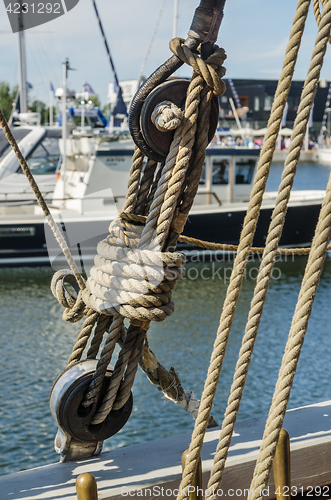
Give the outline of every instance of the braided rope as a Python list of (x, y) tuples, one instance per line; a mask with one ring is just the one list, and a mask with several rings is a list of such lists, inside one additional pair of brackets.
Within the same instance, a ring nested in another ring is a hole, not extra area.
[[(115, 220), (110, 226), (110, 234), (98, 247), (98, 253), (83, 295), (86, 304), (93, 309), (106, 314), (130, 318), (134, 325), (128, 331), (105, 397), (103, 403), (94, 416), (93, 423), (101, 423), (112, 408), (117, 409), (127, 401), (142, 351), (145, 333), (151, 320), (160, 321), (173, 312), (173, 305), (171, 301), (171, 290), (176, 279), (180, 278), (182, 274), (180, 257), (176, 254), (167, 252), (157, 252), (158, 247), (164, 248), (188, 168), (195, 138), (199, 113), (200, 95), (205, 95), (204, 88), (206, 84), (200, 76), (194, 73), (188, 90), (183, 121), (176, 131), (151, 206), (151, 211), (140, 234), (141, 226), (136, 226), (126, 220), (129, 213), (133, 213), (134, 219), (137, 215), (137, 201), (140, 193), (148, 193), (143, 185), (147, 176), (151, 177), (148, 172), (141, 178), (142, 166), (132, 167), (131, 174), (135, 179), (129, 184), (131, 188), (124, 208), (122, 221)], [(84, 404), (89, 405), (96, 400), (105, 372), (105, 363), (109, 364), (111, 354), (109, 350), (106, 355), (102, 356), (92, 380)], [(208, 60), (204, 65), (213, 75), (214, 80), (224, 74), (224, 67), (218, 67), (220, 61), (224, 62), (224, 51), (220, 48), (214, 57), (210, 56), (213, 66), (210, 71)], [(220, 82), (217, 88), (224, 88), (224, 83)], [(139, 200), (139, 212), (144, 211)], [(160, 274), (160, 267), (165, 275)], [(148, 196), (143, 195), (147, 202)], [(156, 281), (152, 282), (151, 275)]]
[(157, 167), (156, 174), (146, 200), (146, 205), (144, 211), (145, 214), (148, 214), (151, 208), (152, 203), (161, 177), (164, 164), (162, 164)]
[(100, 388), (113, 353), (117, 342), (122, 332), (124, 318), (120, 316), (116, 316), (113, 320), (111, 324), (109, 333), (107, 337), (99, 360), (87, 393), (84, 398), (82, 405), (86, 407), (90, 406), (97, 398), (99, 394)]
[(157, 223), (157, 234), (159, 243), (162, 249), (166, 240), (174, 215), (178, 200), (189, 164), (195, 140), (197, 125), (198, 113), (200, 101), (200, 96), (203, 86), (201, 82), (201, 78), (194, 76), (191, 81), (188, 90), (185, 106), (185, 111), (181, 136), (181, 140), (179, 144), (174, 166), (171, 173), (171, 177), (169, 180), (162, 204), (160, 206), (160, 212)]
[(322, 271), (328, 245), (331, 235), (331, 176), (330, 176), (324, 201), (321, 210), (304, 275), (285, 350), (280, 370), (261, 445), (259, 457), (254, 472), (254, 480), (251, 485), (251, 491), (250, 500), (260, 499), (260, 493), (267, 483), (269, 477), (276, 446), (286, 411), (291, 389), (305, 335), (315, 296)]
[(317, 39), (307, 77), (303, 90), (293, 131), (291, 143), (283, 172), (275, 207), (272, 216), (265, 247), (257, 278), (257, 282), (252, 300), (238, 361), (237, 363), (219, 440), (210, 479), (208, 485), (208, 492), (218, 488), (222, 475), (243, 391), (252, 353), (260, 322), (275, 258), (285, 219), (288, 203), (296, 169), (303, 143), (305, 132), (315, 95), (328, 37), (324, 37), (326, 31), (322, 29)]
[(202, 448), (206, 428), (217, 386), (227, 343), (232, 324), (237, 303), (244, 276), (247, 259), (251, 249), (264, 192), (277, 139), (279, 132), (286, 100), (288, 95), (307, 14), (310, 0), (302, 0), (298, 3), (281, 75), (276, 91), (263, 146), (261, 152), (250, 200), (244, 221), (239, 244), (224, 303), (219, 325), (199, 409), (188, 452), (188, 460), (184, 470), (180, 489), (181, 493), (176, 497), (180, 500), (187, 497), (187, 488), (192, 482)]
[(151, 205), (150, 206), (145, 227), (142, 233), (139, 247), (142, 248), (149, 246), (154, 234), (161, 208), (171, 175), (172, 171), (176, 162), (176, 158), (179, 150), (179, 145), (184, 122), (175, 130), (174, 137), (171, 144), (170, 149), (163, 167), (160, 176)]
[(134, 212), (137, 201), (139, 186), (141, 174), (143, 167), (143, 162), (144, 156), (137, 146), (135, 146), (134, 153), (132, 160), (132, 165), (130, 171), (130, 176), (129, 180), (128, 187), (125, 204), (123, 210), (127, 212)]
[[(248, 499), (255, 500), (261, 497), (261, 492), (268, 480), (279, 435), (285, 415), (295, 373), (306, 331), (321, 273), (331, 235), (331, 176), (330, 176), (324, 201), (321, 210), (300, 291), (290, 330), (287, 344), (268, 417), (252, 482)], [(315, 80), (315, 86), (317, 86), (319, 75), (330, 34), (331, 26), (331, 0), (325, 3), (323, 14), (319, 27), (319, 31), (311, 63), (309, 67), (307, 81), (312, 73), (314, 77), (310, 80)], [(298, 122), (301, 110), (304, 116), (304, 110), (298, 109)], [(301, 103), (305, 104), (305, 98)], [(304, 132), (300, 132), (303, 138)], [(309, 116), (308, 110), (307, 121)]]
[(215, 95), (219, 95), (225, 91), (225, 85), (221, 78), (226, 73), (222, 65), (226, 57), (224, 50), (219, 48), (205, 61), (193, 54), (186, 46), (183, 50), (183, 40), (177, 38), (170, 41), (170, 49), (185, 62), (193, 65), (194, 72), (187, 93), (184, 116), (180, 126), (176, 130), (155, 195), (146, 223), (139, 246), (142, 248), (151, 241), (151, 236), (156, 226), (159, 243), (162, 249), (166, 240), (173, 217), (192, 153), (192, 147), (195, 141), (198, 116), (201, 97), (205, 84), (212, 87)]
[(100, 315), (90, 309), (87, 314), (82, 327), (72, 351), (72, 352), (68, 360), (68, 367), (80, 360), (85, 349), (92, 332), (94, 326)]
[(29, 168), (25, 159), (22, 154), (14, 137), (1, 110), (0, 111), (0, 123), (4, 133), (14, 152), (19, 161), (22, 170), (26, 176), (38, 202), (44, 213), (48, 223), (75, 277), (81, 289), (84, 289), (85, 285), (84, 281), (80, 273), (63, 236), (55, 222), (53, 217), (37, 184)]
[(186, 223), (188, 215), (198, 189), (201, 176), (205, 160), (205, 152), (208, 145), (209, 118), (211, 107), (212, 90), (205, 85), (201, 93), (196, 138), (193, 156), (189, 166), (187, 174), (184, 181), (179, 199), (178, 205), (171, 224), (171, 230), (167, 242), (167, 248), (175, 248)]
[[(324, 10), (327, 0), (313, 0), (313, 5), (314, 15), (318, 26), (320, 25), (321, 19), (320, 4), (320, 2)], [(331, 35), (329, 38), (329, 43), (331, 43)]]
[(144, 212), (147, 202), (148, 197), (151, 189), (152, 182), (154, 177), (157, 164), (154, 160), (149, 160), (146, 165), (144, 169), (138, 194), (137, 199), (135, 210), (135, 214), (141, 214)]
[[(236, 252), (238, 248), (238, 245), (223, 244), (219, 243), (209, 242), (202, 240), (182, 235), (179, 235), (178, 241), (192, 245), (211, 250), (218, 250), (225, 251)], [(290, 247), (278, 248), (275, 255), (292, 255), (290, 256), (299, 255), (308, 255), (311, 247), (303, 247), (295, 248)], [(251, 247), (250, 252), (258, 255), (263, 253), (265, 247)], [(329, 245), (327, 250), (331, 250), (331, 245)]]
[(192, 67), (195, 73), (201, 76), (206, 83), (213, 91), (214, 95), (221, 96), (225, 91), (225, 83), (221, 80), (220, 76), (224, 76), (225, 70), (221, 75), (219, 72), (219, 68), (221, 68), (226, 56), (224, 49), (218, 48), (205, 60), (198, 56), (198, 54), (194, 54), (185, 44), (184, 40), (180, 38), (175, 38), (170, 41), (169, 46), (171, 51), (184, 62)]

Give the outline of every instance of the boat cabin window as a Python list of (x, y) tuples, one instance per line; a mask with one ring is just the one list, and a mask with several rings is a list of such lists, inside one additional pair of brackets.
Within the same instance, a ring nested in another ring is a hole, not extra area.
[(235, 171), (235, 184), (251, 184), (256, 162), (252, 159), (248, 159), (250, 160), (247, 160), (236, 162)]
[(229, 180), (229, 160), (213, 160), (212, 171), (212, 184), (215, 185), (228, 184)]
[[(60, 156), (59, 142), (58, 138), (50, 137), (45, 137), (28, 158), (27, 163), (29, 167), (33, 174), (38, 175), (52, 174), (55, 173), (59, 160)], [(20, 168), (19, 173), (23, 172)]]
[[(3, 131), (1, 129), (0, 134), (0, 162), (4, 157), (11, 149), (11, 145), (9, 144), (7, 139)], [(11, 131), (14, 137), (17, 142), (21, 141), (25, 136), (31, 132), (31, 129), (15, 128), (11, 128)]]
[(202, 173), (200, 178), (199, 185), (205, 185), (206, 181), (206, 165), (204, 162)]

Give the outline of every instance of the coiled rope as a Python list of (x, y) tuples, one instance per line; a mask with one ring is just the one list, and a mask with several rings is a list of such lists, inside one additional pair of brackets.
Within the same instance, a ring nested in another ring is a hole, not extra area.
[[(177, 128), (165, 164), (159, 168), (152, 160), (143, 167), (143, 155), (137, 148), (134, 155), (124, 212), (111, 224), (109, 237), (99, 244), (95, 265), (86, 284), (73, 264), (73, 270), (56, 274), (52, 283), (53, 292), (65, 308), (64, 319), (74, 322), (86, 316), (83, 327), (69, 360), (69, 364), (81, 358), (94, 326), (96, 327), (87, 356), (96, 357), (102, 342), (104, 332), (108, 332), (92, 382), (83, 404), (88, 407), (96, 398), (116, 343), (120, 343), (121, 349), (107, 393), (92, 422), (101, 423), (111, 410), (121, 408), (128, 398), (139, 361), (152, 380), (158, 366), (149, 349), (146, 334), (151, 320), (162, 320), (173, 311), (171, 292), (175, 282), (183, 273), (183, 258), (179, 253), (165, 251), (169, 245), (175, 245), (183, 228), (197, 188), (207, 142), (210, 101), (213, 94), (220, 95), (225, 88), (221, 78), (224, 74), (223, 62), (225, 58), (224, 49), (218, 49), (205, 61), (187, 49), (179, 38), (171, 41), (171, 50), (194, 69), (186, 100), (183, 119)], [(319, 2), (314, 0), (314, 12), (319, 24), (319, 31), (296, 119), (292, 139), (271, 221), (243, 341), (208, 487), (211, 498), (216, 496), (210, 492), (220, 484), (250, 360), (262, 312), (271, 272), (285, 218), (290, 193), (315, 93), (331, 27), (331, 0), (322, 0), (323, 14), (319, 12)], [(264, 191), (308, 11), (310, 0), (299, 0), (282, 72), (276, 93), (254, 184), (225, 300), (209, 369), (198, 413), (178, 499), (186, 498), (195, 471), (210, 413), (248, 257), (250, 253)], [(331, 234), (331, 180), (330, 176), (291, 327), (250, 491), (249, 500), (260, 498), (269, 476), (274, 453), (289, 397), (294, 375)], [(176, 391), (175, 400), (179, 401), (184, 392), (175, 374), (169, 372), (168, 385), (163, 386), (164, 390)], [(66, 290), (65, 284), (75, 277), (80, 289), (76, 298)], [(16, 155), (29, 173), (16, 145)], [(4, 125), (4, 129), (15, 149), (15, 142)], [(130, 327), (126, 330), (123, 318), (130, 318)], [(45, 214), (50, 215), (45, 204)], [(68, 250), (63, 244), (64, 253)]]
[[(84, 289), (79, 295), (80, 307), (68, 300), (63, 301), (64, 292), (58, 292), (70, 275), (66, 272), (55, 275), (52, 290), (66, 308), (67, 317), (71, 306), (87, 316), (70, 359), (71, 364), (81, 356), (91, 334), (93, 320), (98, 324), (88, 352), (88, 356), (95, 357), (102, 340), (102, 332), (108, 331), (89, 389), (82, 404), (87, 407), (96, 401), (108, 366), (113, 354), (116, 343), (120, 342), (122, 346), (105, 395), (100, 406), (93, 417), (92, 424), (102, 423), (111, 410), (121, 408), (129, 397), (137, 367), (141, 358), (145, 367), (151, 366), (146, 355), (146, 333), (151, 321), (162, 321), (174, 311), (174, 305), (170, 297), (176, 281), (183, 275), (184, 256), (176, 252), (166, 250), (169, 238), (175, 244), (185, 224), (188, 212), (180, 213), (188, 190), (189, 204), (193, 201), (190, 179), (194, 170), (196, 178), (200, 177), (207, 142), (210, 102), (213, 95), (218, 95), (226, 89), (221, 79), (225, 72), (222, 66), (225, 58), (224, 50), (217, 48), (205, 61), (185, 47), (181, 38), (171, 41), (171, 49), (182, 59), (193, 66), (194, 72), (188, 89), (183, 117), (177, 128), (164, 165), (157, 170), (156, 163), (150, 160), (144, 167), (142, 154), (137, 147), (134, 153), (127, 194), (123, 212), (110, 224), (109, 236), (98, 245), (97, 255)], [(189, 407), (190, 395), (183, 389), (179, 394), (177, 381), (174, 376), (167, 385), (167, 394), (176, 389), (176, 401), (185, 401), (184, 406)], [(124, 325), (124, 318), (131, 320), (127, 332)], [(191, 165), (191, 156), (196, 150), (197, 156)], [(141, 215), (149, 213), (142, 224)]]

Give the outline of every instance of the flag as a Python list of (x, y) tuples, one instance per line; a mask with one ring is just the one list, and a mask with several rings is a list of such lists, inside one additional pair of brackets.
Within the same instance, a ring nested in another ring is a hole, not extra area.
[(115, 116), (119, 114), (121, 114), (127, 116), (127, 109), (123, 99), (122, 90), (120, 86), (118, 88), (116, 102), (113, 110), (112, 113)]
[(55, 91), (55, 90), (53, 86), (52, 82), (50, 82), (50, 89), (54, 95)]
[(31, 83), (27, 82), (26, 81), (26, 86), (28, 89), (32, 89), (33, 87)]
[(95, 94), (95, 93), (90, 85), (86, 82), (83, 83), (84, 91), (89, 93), (90, 94)]

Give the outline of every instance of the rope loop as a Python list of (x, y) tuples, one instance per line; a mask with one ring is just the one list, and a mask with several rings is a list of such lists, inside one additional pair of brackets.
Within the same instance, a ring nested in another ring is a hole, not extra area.
[(97, 254), (86, 285), (86, 289), (82, 293), (82, 297), (85, 303), (89, 308), (106, 315), (120, 315), (131, 320), (134, 325), (138, 322), (162, 321), (173, 313), (174, 307), (171, 297), (175, 282), (183, 276), (184, 270), (185, 256), (177, 252), (162, 252), (158, 244), (156, 235), (142, 248), (138, 248), (141, 233), (144, 227), (140, 222), (141, 218), (127, 213), (122, 217), (118, 217), (110, 224), (108, 237), (100, 242), (97, 248)]
[[(73, 271), (68, 269), (64, 269), (56, 272), (53, 276), (51, 283), (51, 290), (54, 296), (65, 309), (63, 316), (63, 320), (74, 323), (83, 318), (87, 311), (85, 304), (82, 297), (82, 290), (80, 289)], [(76, 293), (74, 294), (69, 291), (67, 287), (69, 284)]]
[(215, 51), (204, 61), (199, 55), (192, 52), (184, 43), (184, 39), (180, 38), (175, 38), (170, 41), (169, 47), (171, 51), (184, 62), (192, 67), (195, 72), (203, 78), (206, 83), (213, 91), (214, 95), (219, 96), (225, 92), (225, 84), (222, 79), (226, 71), (223, 64), (227, 56), (226, 55), (224, 49), (215, 45)]

